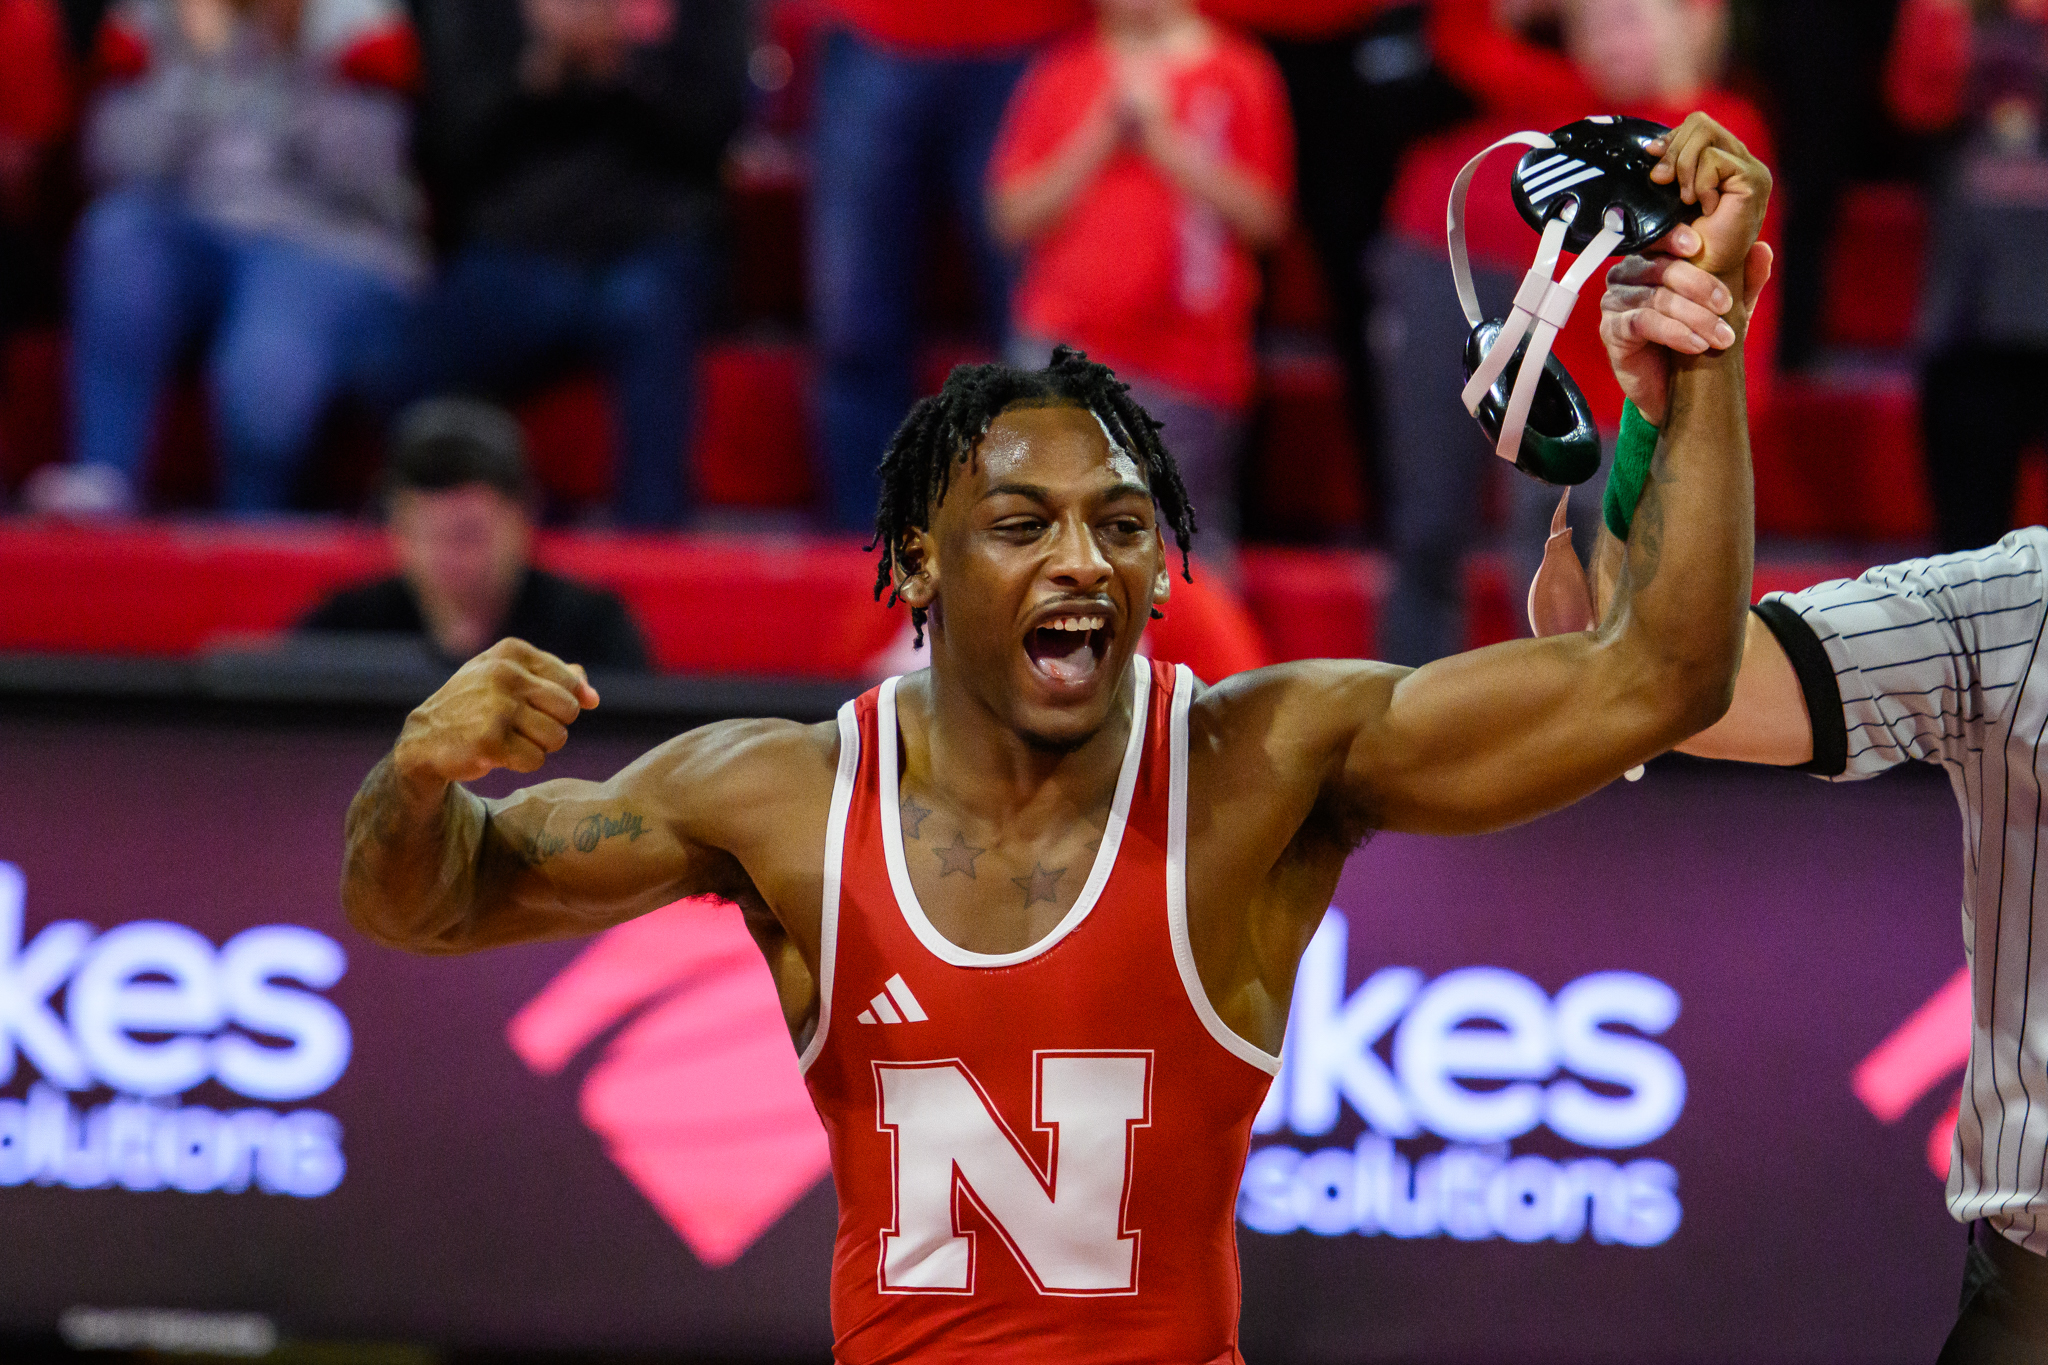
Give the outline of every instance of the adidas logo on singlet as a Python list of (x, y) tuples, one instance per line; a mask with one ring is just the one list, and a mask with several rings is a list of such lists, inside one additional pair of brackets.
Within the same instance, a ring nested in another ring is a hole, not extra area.
[(857, 1017), (858, 1022), (864, 1024), (890, 1024), (924, 1022), (928, 1016), (899, 973), (891, 977), (885, 984), (884, 989), (871, 998), (869, 1009), (862, 1011)]

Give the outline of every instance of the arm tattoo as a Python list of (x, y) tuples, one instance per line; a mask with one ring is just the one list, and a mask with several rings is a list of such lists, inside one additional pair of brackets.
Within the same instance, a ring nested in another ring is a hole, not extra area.
[(648, 832), (643, 814), (622, 809), (616, 816), (594, 813), (577, 821), (568, 839), (544, 828), (522, 838), (518, 846), (523, 861), (530, 867), (537, 867), (571, 847), (582, 853), (593, 853), (604, 840), (624, 835), (630, 844)]
[(941, 861), (941, 877), (958, 872), (964, 873), (970, 880), (975, 878), (974, 862), (977, 857), (984, 853), (985, 849), (967, 845), (963, 832), (956, 831), (955, 842), (949, 847), (934, 847), (932, 851)]
[(625, 834), (629, 843), (634, 842), (646, 832), (643, 815), (623, 809), (615, 818), (597, 812), (581, 820), (574, 828), (574, 845), (579, 852), (588, 853), (594, 851), (602, 840)]
[(403, 803), (394, 766), (388, 754), (372, 770), (363, 783), (361, 799), (370, 839), (378, 845), (389, 848), (399, 843), (405, 830)]
[(1657, 454), (1653, 458), (1651, 474), (1631, 524), (1626, 565), (1631, 592), (1642, 591), (1653, 582), (1660, 568), (1664, 525), (1663, 491), (1673, 480), (1664, 444), (1660, 444)]
[(566, 842), (561, 836), (552, 834), (544, 829), (525, 838), (521, 846), (522, 857), (528, 866), (538, 866), (562, 851), (566, 846)]
[(1058, 900), (1057, 888), (1059, 880), (1067, 869), (1063, 868), (1051, 870), (1044, 869), (1041, 863), (1035, 863), (1032, 873), (1025, 877), (1011, 878), (1012, 882), (1024, 892), (1026, 909), (1041, 899), (1056, 904)]

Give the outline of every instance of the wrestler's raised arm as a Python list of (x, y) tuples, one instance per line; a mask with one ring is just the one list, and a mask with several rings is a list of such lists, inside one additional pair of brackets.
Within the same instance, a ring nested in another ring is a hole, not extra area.
[(580, 669), (519, 640), (504, 640), (471, 660), (409, 717), (393, 750), (370, 773), (348, 809), (342, 899), (352, 924), (374, 940), (418, 951), (447, 953), (593, 932), (691, 894), (717, 893), (749, 901), (750, 876), (741, 856), (745, 827), (775, 828), (781, 810), (830, 793), (834, 745), (832, 729), (778, 721), (734, 721), (703, 727), (664, 743), (604, 782), (561, 779), (532, 785), (501, 800), (485, 800), (460, 785), (501, 767), (531, 773), (566, 742), (568, 725), (599, 700)]
[[(1668, 417), (1673, 356), (1703, 354), (1732, 344), (1735, 335), (1723, 319), (1737, 301), (1720, 279), (1674, 254), (1653, 254), (1623, 259), (1610, 271), (1602, 305), (1601, 334), (1613, 372), (1625, 395), (1649, 423), (1662, 426)], [(1742, 661), (1729, 708), (1716, 723), (1676, 746), (1679, 753), (1784, 766), (1807, 763), (1814, 753), (1807, 699), (1784, 648), (1760, 616), (1748, 618)], [(1615, 598), (1627, 546), (1602, 523), (1598, 533), (1592, 576), (1596, 613), (1602, 612)], [(1770, 275), (1772, 260), (1768, 246), (1757, 244), (1748, 263), (1741, 311), (1746, 317)]]
[[(1727, 320), (1738, 335), (1726, 350), (1670, 356), (1670, 408), (1622, 562), (1613, 609), (1595, 629), (1539, 640), (1517, 641), (1444, 659), (1411, 672), (1382, 665), (1323, 662), (1280, 669), (1274, 719), (1288, 733), (1307, 736), (1301, 752), (1326, 761), (1325, 791), (1371, 827), (1437, 833), (1481, 831), (1530, 818), (1588, 793), (1716, 720), (1726, 708), (1740, 658), (1752, 559), (1752, 498), (1741, 339), (1747, 314), (1735, 307)], [(1731, 134), (1697, 114), (1673, 134), (1665, 157), (1683, 189), (1708, 210), (1693, 228), (1699, 240), (1698, 262), (1736, 299), (1746, 298), (1745, 272), (1771, 190), (1771, 175)], [(1246, 690), (1275, 685), (1248, 674)]]

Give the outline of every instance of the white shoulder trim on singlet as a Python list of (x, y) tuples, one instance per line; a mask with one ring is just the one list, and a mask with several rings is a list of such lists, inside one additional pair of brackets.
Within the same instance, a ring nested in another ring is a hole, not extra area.
[(954, 966), (987, 968), (1013, 965), (1043, 954), (1085, 920), (1109, 879), (1125, 828), (1142, 758), (1148, 721), (1151, 668), (1145, 657), (1133, 658), (1132, 724), (1112, 806), (1091, 871), (1073, 907), (1043, 939), (1019, 951), (1001, 954), (978, 953), (954, 945), (929, 922), (908, 876), (900, 817), (896, 691), (900, 677), (883, 682), (878, 705), (878, 761), (880, 781), (880, 817), (888, 875), (902, 915), (921, 943), (938, 958)]
[(1271, 1076), (1278, 1073), (1282, 1061), (1237, 1034), (1217, 1014), (1200, 979), (1190, 943), (1186, 892), (1187, 812), (1189, 753), (1188, 721), (1194, 687), (1194, 676), (1185, 664), (1176, 668), (1170, 735), (1169, 820), (1166, 867), (1169, 931), (1176, 965), (1193, 1009), (1213, 1038), (1229, 1052)]
[(838, 710), (839, 756), (825, 839), (820, 931), (819, 975), (820, 1009), (816, 1031), (799, 1059), (800, 1073), (806, 1073), (823, 1049), (830, 1025), (841, 895), (843, 857), (848, 814), (860, 760), (860, 736), (855, 702), (849, 700)]

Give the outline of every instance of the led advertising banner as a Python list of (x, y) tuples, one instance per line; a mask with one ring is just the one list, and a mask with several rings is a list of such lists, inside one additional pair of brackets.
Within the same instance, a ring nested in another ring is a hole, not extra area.
[[(53, 719), (0, 721), (0, 1191), (0, 1333), (43, 1334), (84, 1308), (260, 1313), (287, 1337), (405, 1339), (472, 1347), (633, 1349), (823, 1360), (830, 1344), (826, 1289), (834, 1209), (821, 1134), (753, 944), (729, 908), (685, 902), (594, 939), (434, 960), (376, 948), (348, 930), (337, 909), (342, 810), (391, 735), (380, 728)], [(1535, 825), (1478, 840), (1377, 837), (1356, 854), (1301, 969), (1283, 1069), (1261, 1115), (1239, 1205), (1247, 1356), (1255, 1361), (1928, 1361), (1957, 1297), (1964, 1234), (1943, 1212), (1940, 1181), (1968, 1030), (1957, 919), (1959, 832), (1948, 785), (1929, 773), (1836, 787), (1788, 775), (1672, 764)], [(581, 731), (549, 775), (604, 775), (640, 751), (645, 737)]]

